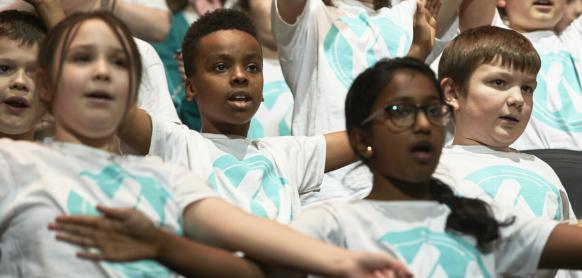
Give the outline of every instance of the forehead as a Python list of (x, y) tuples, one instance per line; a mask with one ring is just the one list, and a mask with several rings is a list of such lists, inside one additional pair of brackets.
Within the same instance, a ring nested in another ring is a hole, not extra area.
[(25, 62), (35, 62), (39, 47), (36, 43), (32, 45), (21, 44), (20, 42), (4, 37), (0, 37), (0, 57), (9, 58), (13, 60), (17, 60)]
[(80, 45), (107, 45), (112, 47), (116, 47), (120, 48), (121, 44), (118, 40), (110, 26), (101, 20), (97, 19), (89, 19), (79, 24), (77, 28), (78, 28), (71, 42), (71, 48)]
[(382, 106), (388, 102), (397, 101), (401, 101), (419, 103), (432, 100), (440, 100), (440, 96), (438, 91), (433, 82), (429, 78), (422, 74), (411, 70), (400, 70), (395, 73), (391, 81), (382, 91), (380, 97), (376, 102), (380, 102)]
[(230, 56), (247, 55), (251, 54), (258, 55), (262, 58), (262, 52), (261, 47), (257, 40), (251, 35), (245, 32), (238, 30), (221, 30), (207, 34), (200, 39), (198, 43), (198, 57), (207, 57), (216, 54), (226, 55)]
[(499, 74), (523, 79), (527, 81), (535, 82), (536, 78), (536, 74), (535, 73), (519, 70), (515, 68), (508, 65), (503, 66), (500, 62), (496, 63), (483, 64), (478, 66), (473, 73), (471, 77), (477, 77), (489, 75), (494, 74)]

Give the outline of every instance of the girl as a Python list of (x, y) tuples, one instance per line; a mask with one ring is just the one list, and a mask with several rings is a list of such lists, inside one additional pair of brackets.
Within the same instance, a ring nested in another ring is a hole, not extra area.
[[(165, 238), (170, 238), (185, 248), (166, 249), (159, 261), (191, 276), (261, 276), (255, 265), (223, 251), (180, 239), (170, 234), (185, 234), (192, 238), (234, 250), (239, 250), (265, 261), (333, 276), (344, 276), (366, 273), (392, 265), (392, 258), (385, 256), (349, 252), (305, 238), (277, 224), (250, 216), (216, 198), (207, 185), (184, 169), (163, 163), (157, 158), (128, 157), (117, 156), (107, 151), (127, 113), (129, 107), (135, 104), (141, 69), (139, 54), (127, 28), (110, 13), (74, 14), (57, 25), (47, 36), (38, 56), (39, 69), (36, 77), (41, 99), (47, 104), (55, 119), (54, 141), (41, 145), (4, 139), (0, 141), (0, 188), (0, 246), (2, 253), (0, 264), (0, 276), (20, 277), (66, 277), (82, 275), (113, 277), (139, 276), (172, 277), (176, 275), (152, 261), (116, 264), (72, 261), (76, 252), (75, 248), (57, 242), (44, 227), (58, 214), (72, 214), (96, 215), (95, 204), (132, 207), (143, 212), (165, 231)], [(147, 230), (139, 229), (138, 234), (148, 237)], [(96, 254), (98, 249), (89, 249), (91, 253)], [(191, 268), (183, 272), (184, 264)], [(186, 249), (188, 257), (182, 255)]]

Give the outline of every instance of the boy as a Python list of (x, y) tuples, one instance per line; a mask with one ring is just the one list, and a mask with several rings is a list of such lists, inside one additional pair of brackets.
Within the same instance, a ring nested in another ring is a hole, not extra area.
[(44, 109), (35, 90), (34, 75), (39, 45), (46, 34), (44, 26), (41, 21), (32, 14), (18, 11), (5, 11), (0, 13), (0, 137), (16, 140), (33, 140), (35, 127), (44, 113)]
[(438, 74), (446, 97), (446, 102), (453, 107), (455, 123), (454, 139), (452, 145), (444, 148), (438, 168), (434, 174), (453, 187), (460, 195), (478, 198), (497, 205), (514, 208), (527, 215), (548, 218), (560, 221), (575, 218), (570, 206), (567, 194), (555, 173), (546, 163), (534, 156), (517, 152), (509, 147), (522, 133), (526, 127), (532, 111), (533, 93), (536, 87), (536, 75), (541, 65), (539, 57), (532, 45), (525, 37), (514, 31), (495, 27), (487, 26), (466, 31), (460, 35), (446, 48), (440, 61)]
[(324, 171), (332, 170), (355, 160), (344, 132), (312, 137), (278, 137), (250, 141), (246, 138), (251, 120), (262, 100), (263, 75), (262, 70), (263, 57), (254, 27), (248, 18), (240, 12), (229, 10), (220, 10), (203, 16), (191, 26), (186, 35), (183, 46), (183, 56), (187, 78), (186, 93), (190, 100), (195, 99), (200, 107), (202, 123), (202, 134), (189, 129), (185, 126), (159, 120), (138, 109), (128, 118), (125, 129), (120, 132), (121, 138), (141, 153), (157, 155), (164, 159), (187, 167), (199, 176), (203, 177), (222, 197), (253, 214), (286, 223), (291, 221), (300, 208), (299, 194), (317, 189), (323, 177)]
[(558, 36), (553, 30), (563, 16), (566, 5), (566, 0), (545, 1), (499, 0), (498, 5), (502, 20), (494, 20), (493, 25), (502, 27), (506, 26), (521, 33), (530, 40), (539, 54), (542, 62), (541, 68), (537, 79), (538, 86), (534, 95), (534, 105), (531, 120), (523, 135), (516, 142), (514, 147), (520, 150), (543, 149), (562, 149), (578, 151), (582, 150), (582, 123), (579, 119), (582, 115), (582, 64), (580, 60), (582, 56), (582, 18), (578, 17)]

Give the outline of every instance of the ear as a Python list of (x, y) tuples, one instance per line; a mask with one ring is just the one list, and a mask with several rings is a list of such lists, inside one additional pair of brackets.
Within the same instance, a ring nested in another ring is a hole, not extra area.
[(447, 78), (442, 79), (440, 83), (442, 89), (443, 89), (445, 100), (446, 103), (452, 107), (455, 111), (459, 109), (459, 99), (461, 96), (458, 87), (450, 77), (445, 77)]
[(40, 99), (42, 101), (45, 103), (51, 103), (53, 98), (53, 94), (51, 89), (50, 91), (51, 86), (49, 80), (49, 76), (48, 78), (47, 72), (39, 68), (35, 72), (35, 80), (36, 88), (35, 88)]
[(505, 8), (507, 4), (507, 1), (505, 0), (497, 0), (497, 7), (500, 8)]
[(197, 92), (195, 87), (189, 77), (184, 81), (185, 83), (185, 92), (186, 100), (187, 100), (191, 102), (196, 99), (197, 95)]
[(349, 131), (350, 142), (352, 147), (358, 156), (368, 159), (372, 158), (373, 154), (373, 149), (367, 138), (368, 138), (369, 132), (358, 128)]

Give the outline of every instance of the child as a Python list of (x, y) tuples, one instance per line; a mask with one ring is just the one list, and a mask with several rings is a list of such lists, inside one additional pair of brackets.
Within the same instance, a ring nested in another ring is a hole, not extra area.
[(503, 22), (496, 20), (493, 25), (502, 27), (506, 26), (521, 33), (530, 40), (539, 54), (542, 62), (541, 68), (537, 80), (538, 85), (534, 97), (534, 105), (531, 119), (522, 136), (515, 142), (514, 147), (519, 150), (544, 149), (562, 149), (578, 151), (582, 150), (582, 123), (579, 118), (582, 113), (582, 63), (580, 63), (582, 56), (582, 18), (578, 17), (564, 30), (558, 35), (553, 31), (556, 25), (563, 15), (566, 7), (566, 0), (544, 1), (544, 2), (512, 0), (498, 0)]
[(454, 108), (455, 124), (454, 140), (451, 146), (445, 148), (436, 174), (441, 179), (450, 178), (449, 184), (462, 196), (478, 198), (501, 205), (511, 207), (527, 215), (547, 218), (559, 221), (575, 219), (567, 194), (555, 172), (545, 163), (534, 156), (518, 152), (508, 147), (523, 133), (530, 117), (536, 81), (536, 75), (540, 67), (539, 56), (529, 41), (517, 32), (501, 28), (488, 26), (473, 29), (460, 34), (444, 51), (439, 66), (439, 76), (449, 104)]
[[(57, 242), (45, 228), (49, 221), (59, 214), (97, 215), (96, 204), (106, 204), (112, 206), (133, 207), (143, 212), (168, 234), (185, 234), (194, 239), (233, 250), (239, 250), (264, 261), (328, 275), (342, 275), (381, 268), (392, 263), (391, 259), (385, 256), (351, 253), (305, 238), (273, 222), (250, 216), (218, 199), (205, 183), (183, 168), (163, 163), (158, 158), (150, 157), (117, 156), (102, 150), (110, 145), (127, 114), (128, 108), (135, 105), (141, 69), (138, 50), (127, 28), (111, 14), (98, 12), (89, 14), (74, 14), (58, 24), (48, 35), (39, 52), (38, 88), (41, 99), (48, 104), (55, 119), (54, 141), (43, 144), (0, 139), (0, 184), (2, 194), (0, 198), (0, 244), (3, 258), (0, 262), (0, 276), (47, 277), (68, 277), (82, 275), (113, 277), (130, 276), (175, 277), (167, 269), (151, 261), (141, 261), (133, 263), (96, 263), (72, 260), (78, 250)], [(187, 262), (194, 271), (189, 275), (245, 276), (250, 277), (260, 275), (255, 265), (223, 251), (190, 242), (191, 257), (198, 258)], [(365, 266), (369, 260), (377, 262), (373, 267)], [(99, 250), (89, 249), (94, 255)]]
[(144, 154), (158, 155), (163, 159), (186, 167), (205, 179), (223, 198), (253, 214), (286, 223), (292, 220), (300, 208), (299, 194), (317, 190), (325, 172), (347, 164), (354, 159), (344, 132), (312, 137), (273, 137), (250, 141), (247, 137), (251, 119), (256, 112), (262, 100), (263, 77), (262, 70), (263, 57), (254, 27), (248, 18), (241, 12), (225, 9), (204, 15), (190, 27), (184, 41), (183, 52), (187, 82), (187, 97), (191, 100), (195, 99), (200, 107), (202, 122), (202, 134), (192, 130), (185, 126), (160, 120), (138, 109), (129, 117), (120, 135), (125, 142)]
[[(346, 99), (346, 123), (353, 149), (374, 174), (374, 186), (369, 196), (363, 200), (330, 202), (316, 205), (303, 211), (292, 226), (316, 238), (354, 250), (372, 250), (394, 255), (406, 264), (416, 277), (486, 277), (507, 275), (518, 276), (532, 276), (538, 267), (553, 267), (582, 268), (582, 229), (539, 218), (533, 219), (500, 211), (494, 216), (489, 206), (480, 200), (456, 196), (448, 186), (432, 177), (444, 140), (444, 126), (449, 119), (449, 108), (444, 102), (442, 91), (430, 68), (421, 62), (408, 58), (399, 58), (389, 61), (381, 61), (355, 79)], [(79, 217), (60, 218), (57, 226), (66, 226), (67, 234), (92, 242), (96, 233), (118, 231), (107, 235), (111, 238), (127, 234), (127, 224), (123, 225), (118, 221), (99, 218), (86, 219), (84, 224), (79, 222)], [(99, 240), (98, 246), (120, 246), (127, 238), (114, 241)], [(102, 221), (113, 221), (107, 230), (102, 228)], [(85, 228), (91, 232), (81, 234), (77, 231)]]
[(33, 140), (35, 128), (45, 110), (39, 100), (35, 87), (33, 74), (36, 69), (36, 58), (40, 42), (44, 38), (46, 31), (41, 21), (32, 14), (16, 11), (5, 11), (0, 13), (0, 138), (10, 138), (14, 140)]

